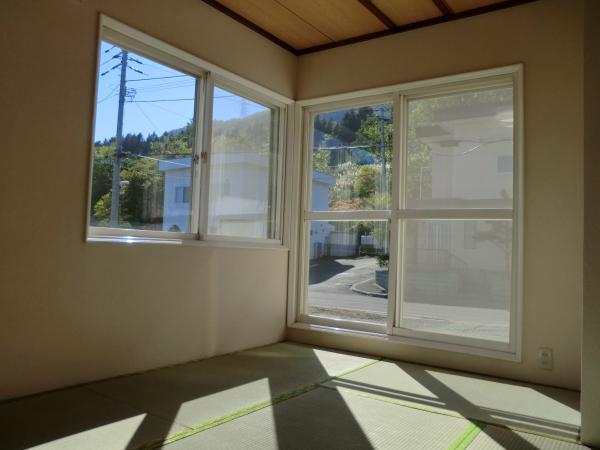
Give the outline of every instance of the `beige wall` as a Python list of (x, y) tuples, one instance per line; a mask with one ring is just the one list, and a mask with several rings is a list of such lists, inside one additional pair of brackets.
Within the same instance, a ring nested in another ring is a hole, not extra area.
[[(306, 98), (521, 62), (525, 64), (526, 141), (525, 156), (525, 274), (523, 363), (514, 363), (381, 342), (292, 331), (291, 338), (434, 364), (569, 387), (579, 388), (582, 297), (583, 191), (582, 1), (545, 0), (507, 10), (297, 58), (196, 0), (4, 0), (0, 8), (0, 80), (2, 139), (0, 291), (0, 399), (170, 364), (276, 341), (284, 335), (286, 251), (148, 245), (85, 244), (84, 237), (98, 10), (108, 15), (284, 95)], [(546, 372), (536, 368), (536, 349), (542, 345), (555, 349), (555, 370)]]
[(586, 0), (585, 21), (584, 77), (585, 109), (584, 115), (585, 139), (585, 213), (584, 236), (584, 294), (583, 313), (582, 358), (582, 441), (587, 444), (600, 447), (600, 275), (600, 130), (599, 126), (600, 108), (600, 30), (598, 26), (600, 22), (600, 3), (596, 0)]
[[(521, 364), (411, 347), (388, 342), (319, 334), (296, 330), (289, 332), (291, 338), (315, 343), (376, 352), (383, 355), (578, 389), (580, 385), (580, 338), (582, 303), (583, 184), (583, 98), (582, 93), (583, 1), (543, 0), (497, 12), (300, 57), (297, 80), (297, 98), (302, 99), (518, 63), (524, 63), (525, 83), (525, 191), (523, 357)], [(538, 347), (550, 347), (554, 350), (555, 368), (551, 371), (539, 370), (535, 364)]]
[(94, 81), (98, 12), (102, 12), (282, 94), (292, 97), (297, 58), (197, 0), (27, 0), (3, 0), (0, 6), (0, 112), (2, 172), (0, 179), (0, 399), (36, 392), (274, 342), (284, 336), (287, 251), (145, 245), (85, 244), (84, 239)]

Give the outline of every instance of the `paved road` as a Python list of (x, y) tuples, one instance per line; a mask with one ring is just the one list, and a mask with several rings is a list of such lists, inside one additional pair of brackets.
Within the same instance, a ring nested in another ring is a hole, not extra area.
[(351, 290), (351, 286), (374, 278), (375, 271), (377, 267), (375, 258), (369, 257), (361, 257), (359, 258), (340, 258), (334, 259), (324, 258), (316, 262), (311, 262), (310, 268), (311, 278), (309, 285), (309, 305), (315, 306), (361, 310), (383, 314), (387, 312), (387, 299), (360, 294)]
[[(367, 321), (384, 323), (387, 311), (387, 298), (364, 295), (351, 290), (353, 285), (373, 279), (377, 267), (375, 258), (369, 257), (357, 258), (325, 258), (311, 262), (308, 302), (308, 306), (315, 308), (322, 315), (328, 316), (326, 309), (336, 310), (333, 316), (344, 316), (360, 320), (362, 311)], [(403, 326), (410, 328), (451, 334), (466, 335), (485, 339), (508, 340), (509, 312), (501, 309), (481, 308), (470, 306), (460, 306), (409, 301), (404, 304), (403, 319)]]

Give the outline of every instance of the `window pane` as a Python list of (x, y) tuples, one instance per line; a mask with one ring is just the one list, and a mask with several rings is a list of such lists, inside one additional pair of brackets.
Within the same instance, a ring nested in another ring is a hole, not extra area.
[(312, 200), (311, 207), (313, 211), (343, 210), (390, 209), (392, 142), (392, 131), (393, 125), (391, 104), (380, 104), (364, 107), (347, 109), (321, 113), (315, 116), (314, 122), (312, 182)]
[(409, 329), (505, 342), (509, 341), (509, 317), (511, 288), (512, 220), (407, 220), (405, 224), (403, 293), (404, 297), (401, 326)]
[(410, 100), (408, 104), (407, 169), (406, 190), (407, 208), (511, 208), (513, 191), (512, 165), (513, 147), (513, 88), (507, 87), (465, 93)]
[[(194, 140), (194, 108), (196, 93), (195, 78), (154, 61), (108, 43), (102, 42), (97, 102), (90, 220), (91, 226), (107, 226), (115, 228), (133, 228), (142, 230), (175, 231), (187, 232), (190, 228), (191, 209), (189, 195), (182, 193), (191, 187), (191, 158)], [(113, 194), (118, 200), (113, 203)]]
[(208, 232), (215, 235), (260, 238), (274, 238), (275, 200), (275, 191), (277, 163), (276, 145), (274, 141), (275, 111), (262, 105), (215, 86), (214, 92), (211, 169)]
[(357, 222), (359, 221), (345, 222), (312, 221), (310, 225), (309, 254), (309, 280), (306, 313), (314, 316), (385, 324), (387, 313), (387, 301), (388, 273), (387, 269), (388, 241), (387, 221)]

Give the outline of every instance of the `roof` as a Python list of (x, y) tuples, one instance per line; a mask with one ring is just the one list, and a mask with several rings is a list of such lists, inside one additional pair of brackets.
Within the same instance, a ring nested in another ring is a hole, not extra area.
[[(260, 167), (267, 168), (270, 157), (267, 155), (259, 155), (255, 153), (220, 153), (212, 156), (213, 162), (217, 162), (224, 165), (252, 165)], [(159, 170), (166, 172), (176, 170), (187, 169), (191, 169), (192, 157), (186, 157), (180, 158), (164, 159), (159, 161)], [(336, 184), (336, 178), (330, 175), (317, 171), (313, 171), (313, 181), (331, 185)]]

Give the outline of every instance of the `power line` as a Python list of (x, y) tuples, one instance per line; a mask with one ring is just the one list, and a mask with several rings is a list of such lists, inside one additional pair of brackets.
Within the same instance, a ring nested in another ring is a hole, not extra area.
[(135, 105), (140, 111), (148, 121), (153, 128), (156, 133), (159, 134), (158, 130), (155, 124), (143, 110), (140, 105), (136, 104)]
[(193, 120), (193, 117), (189, 117), (183, 114), (172, 111), (163, 107), (159, 105), (153, 104), (149, 104), (149, 106), (152, 106), (160, 109), (166, 112), (185, 118), (187, 120)]
[(156, 70), (157, 70), (161, 71), (170, 75), (174, 74), (179, 74), (182, 72), (178, 72), (172, 69), (169, 69), (164, 66), (152, 63), (147, 60), (145, 63), (146, 66), (152, 67)]
[(119, 87), (118, 85), (110, 91), (104, 98), (96, 102), (99, 104), (109, 99), (110, 98), (117, 96), (119, 94), (114, 94), (117, 89), (119, 89), (120, 85)]
[(132, 79), (126, 81), (128, 82), (142, 81), (151, 80), (164, 79), (173, 78), (186, 77), (190, 77), (187, 75), (176, 75), (172, 76), (154, 77), (148, 78), (144, 78)]
[(148, 93), (169, 90), (173, 91), (175, 90), (184, 89), (188, 90), (195, 84), (191, 83), (184, 82), (178, 81), (180, 82), (160, 83), (155, 85), (143, 86), (136, 88), (136, 92), (141, 93)]
[(167, 102), (188, 101), (192, 101), (196, 99), (194, 98), (181, 98), (179, 99), (172, 99), (152, 100), (133, 100), (128, 102), (131, 103), (148, 103), (163, 102)]
[(100, 68), (101, 67), (107, 64), (113, 60), (119, 58), (121, 56), (120, 52), (116, 54), (112, 56), (112, 57), (100, 64)]

